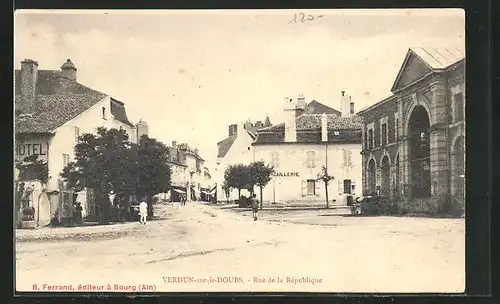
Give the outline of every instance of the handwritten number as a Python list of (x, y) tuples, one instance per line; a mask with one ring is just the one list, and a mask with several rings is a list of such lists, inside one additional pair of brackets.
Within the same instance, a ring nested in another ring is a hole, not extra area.
[[(312, 21), (316, 18), (315, 17), (311, 15), (307, 15), (307, 16), (302, 12), (300, 12), (300, 22), (305, 23), (303, 22)], [(288, 22), (289, 24), (293, 22), (294, 23), (298, 22), (297, 21), (297, 13), (295, 13), (293, 19)], [(317, 18), (320, 18), (326, 16), (324, 15), (318, 15)]]
[(306, 21), (305, 18), (305, 14), (303, 12), (299, 13), (301, 14), (301, 22), (305, 22)]

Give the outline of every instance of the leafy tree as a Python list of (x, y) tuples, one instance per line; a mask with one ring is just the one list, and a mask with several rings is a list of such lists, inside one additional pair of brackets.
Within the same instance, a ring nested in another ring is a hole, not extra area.
[(242, 197), (241, 196), (241, 189), (249, 188), (252, 183), (249, 170), (249, 167), (242, 164), (235, 165), (231, 165), (226, 168), (224, 175), (224, 183), (227, 187), (231, 188), (238, 189), (238, 198)]
[(168, 192), (171, 186), (171, 169), (167, 162), (169, 158), (169, 148), (162, 143), (143, 134), (138, 145), (134, 146), (135, 150), (133, 156), (133, 165), (131, 166), (130, 175), (135, 177), (135, 183), (134, 191), (139, 198), (146, 197), (148, 204), (148, 212), (151, 217), (152, 215), (152, 198), (155, 194)]
[[(45, 196), (50, 203), (50, 198), (47, 193), (47, 185), (49, 177), (48, 172), (48, 165), (46, 161), (38, 159), (38, 155), (34, 154), (26, 157), (21, 161), (17, 161), (15, 166), (18, 171), (18, 181), (16, 181), (16, 198), (19, 191), (22, 197), (27, 189), (24, 186), (24, 182), (21, 187), (17, 187), (17, 183), (20, 181), (33, 180), (39, 181), (42, 187), (40, 192), (37, 198), (37, 205), (39, 210), (40, 201), (41, 197)], [(31, 208), (34, 213), (34, 209), (32, 206)], [(37, 223), (38, 226), (38, 220)]]
[(101, 223), (109, 223), (109, 218), (110, 204), (108, 194), (112, 191), (116, 193), (130, 193), (134, 186), (135, 180), (130, 174), (130, 161), (134, 154), (132, 150), (128, 135), (124, 130), (112, 129), (107, 129), (103, 127), (99, 127), (96, 134), (86, 133), (79, 137), (79, 141), (74, 148), (75, 154), (75, 161), (68, 164), (63, 170), (61, 176), (66, 183), (68, 188), (74, 188), (75, 191), (80, 191), (85, 188), (89, 188), (95, 191), (99, 213), (99, 219)]
[(170, 168), (167, 163), (168, 153), (168, 148), (160, 142), (146, 136), (141, 137), (139, 144), (130, 143), (127, 133), (123, 130), (109, 129), (99, 127), (96, 134), (84, 134), (79, 138), (79, 142), (75, 147), (75, 161), (68, 164), (60, 175), (67, 183), (67, 187), (74, 188), (77, 192), (87, 188), (93, 189), (96, 194), (98, 208), (102, 211), (99, 215), (101, 224), (109, 222), (110, 204), (108, 194), (112, 191), (118, 195), (122, 202), (124, 196), (136, 195), (140, 199), (146, 197), (149, 207), (149, 215), (152, 216), (151, 199), (154, 194), (167, 191), (170, 186)]
[(274, 172), (274, 168), (265, 164), (262, 160), (257, 162), (254, 162), (249, 165), (252, 185), (258, 186), (260, 189), (260, 209), (264, 208), (263, 207), (263, 189), (269, 182), (272, 178)]
[(329, 208), (328, 191), (328, 185), (330, 181), (334, 179), (334, 177), (329, 175), (328, 172), (327, 167), (323, 165), (321, 173), (318, 173), (317, 180), (319, 181), (323, 181), (325, 186), (326, 207), (327, 209)]

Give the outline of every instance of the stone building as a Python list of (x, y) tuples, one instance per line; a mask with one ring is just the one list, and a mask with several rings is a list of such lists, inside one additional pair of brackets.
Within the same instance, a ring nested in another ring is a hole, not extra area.
[(431, 208), (437, 208), (439, 200), (449, 194), (462, 201), (464, 200), (465, 190), (465, 58), (463, 51), (456, 49), (424, 48), (410, 48), (407, 52), (406, 56), (391, 90), (391, 96), (359, 112), (363, 119), (363, 182), (365, 195), (378, 194), (398, 199), (403, 209), (427, 211)]

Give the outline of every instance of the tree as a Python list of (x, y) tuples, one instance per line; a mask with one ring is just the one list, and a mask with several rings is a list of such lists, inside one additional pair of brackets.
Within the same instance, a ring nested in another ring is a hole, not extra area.
[(133, 166), (131, 166), (131, 175), (136, 177), (134, 191), (139, 198), (146, 197), (148, 204), (148, 215), (152, 217), (152, 198), (155, 194), (168, 192), (171, 186), (171, 169), (167, 162), (169, 158), (169, 149), (163, 143), (156, 140), (145, 135), (140, 138), (138, 145), (134, 145), (135, 150), (134, 157)]
[(231, 165), (226, 168), (224, 175), (224, 183), (227, 187), (231, 188), (238, 189), (238, 198), (242, 197), (241, 196), (241, 189), (249, 188), (252, 183), (250, 176), (249, 167), (242, 164), (235, 165)]
[[(167, 191), (170, 187), (170, 168), (167, 163), (168, 150), (162, 143), (143, 135), (138, 145), (130, 142), (127, 133), (123, 130), (109, 129), (99, 127), (96, 134), (83, 134), (75, 148), (75, 161), (68, 164), (60, 175), (70, 188), (74, 188), (77, 192), (87, 188), (93, 189), (96, 193), (100, 222), (105, 223), (109, 222), (110, 203), (108, 195), (111, 191), (123, 197), (133, 195), (150, 198), (155, 194)], [(150, 206), (149, 214), (152, 215), (151, 200), (147, 199)]]
[[(34, 154), (26, 157), (21, 161), (16, 162), (16, 169), (19, 171), (18, 178), (19, 181), (30, 180), (34, 180), (39, 181), (42, 187), (40, 192), (37, 198), (37, 210), (39, 210), (41, 197), (45, 196), (50, 203), (50, 199), (47, 193), (47, 185), (49, 177), (48, 172), (48, 165), (46, 161), (38, 159), (38, 155)], [(21, 191), (21, 196), (26, 189), (23, 182), (22, 187), (16, 188), (19, 191)], [(39, 218), (37, 220), (37, 227), (39, 223)], [(32, 206), (33, 212), (35, 210)], [(39, 212), (37, 212), (38, 216), (39, 216)]]
[(274, 172), (274, 168), (265, 164), (262, 160), (257, 162), (254, 162), (249, 165), (250, 169), (251, 181), (252, 185), (258, 186), (260, 189), (260, 209), (264, 208), (263, 207), (263, 189), (269, 182), (272, 178)]
[(133, 156), (133, 154), (127, 133), (123, 130), (113, 129), (107, 129), (103, 127), (99, 127), (96, 134), (86, 133), (79, 137), (79, 141), (75, 146), (74, 150), (75, 154), (75, 161), (69, 163), (63, 170), (61, 176), (66, 183), (67, 188), (72, 188), (76, 191), (81, 191), (87, 187), (95, 191), (100, 223), (109, 223), (110, 202), (108, 195), (111, 191), (118, 193), (129, 193), (134, 186), (135, 180), (130, 174), (130, 161)]
[(328, 172), (327, 167), (323, 165), (321, 173), (318, 173), (317, 181), (323, 181), (325, 186), (326, 207), (327, 209), (329, 208), (328, 191), (328, 185), (330, 181), (334, 179), (334, 177), (329, 175)]
[(227, 201), (228, 204), (229, 202), (229, 200), (231, 187), (229, 187), (226, 183), (226, 181), (224, 181), (223, 185), (222, 183), (222, 188), (226, 197)]

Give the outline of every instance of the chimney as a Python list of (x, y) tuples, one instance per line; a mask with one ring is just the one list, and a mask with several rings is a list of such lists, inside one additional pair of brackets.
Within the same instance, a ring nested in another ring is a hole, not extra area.
[(25, 114), (32, 114), (34, 110), (35, 106), (36, 94), (36, 90), (38, 71), (38, 63), (31, 59), (26, 59), (21, 62), (21, 84), (20, 82), (21, 90), (21, 99), (23, 103), (26, 107)]
[(326, 113), (323, 113), (321, 117), (321, 130), (322, 140), (323, 142), (327, 142), (328, 140), (328, 132), (327, 125), (328, 127), (327, 121), (327, 117)]
[(355, 113), (354, 104), (355, 103), (351, 101), (351, 97), (349, 97), (350, 99), (350, 115), (354, 115)]
[(303, 114), (306, 104), (305, 106), (305, 97), (302, 95), (304, 94), (300, 94), (297, 99), (296, 113), (296, 117), (297, 117)]
[(237, 135), (237, 131), (238, 127), (237, 124), (233, 124), (229, 126), (229, 136)]
[(296, 107), (292, 100), (293, 99), (286, 97), (288, 98), (285, 98), (284, 110), (285, 122), (285, 142), (295, 142), (296, 140)]
[(76, 82), (76, 73), (77, 69), (70, 59), (66, 59), (68, 60), (61, 66), (62, 75), (66, 77), (75, 82)]
[(341, 91), (341, 115), (342, 117), (346, 117), (349, 116), (350, 110), (350, 98), (346, 93), (345, 91)]
[(253, 126), (251, 122), (250, 121), (246, 121), (248, 122), (245, 122), (244, 127), (245, 130), (250, 130)]
[(194, 149), (194, 154), (198, 155), (199, 151), (199, 149), (197, 148)]

